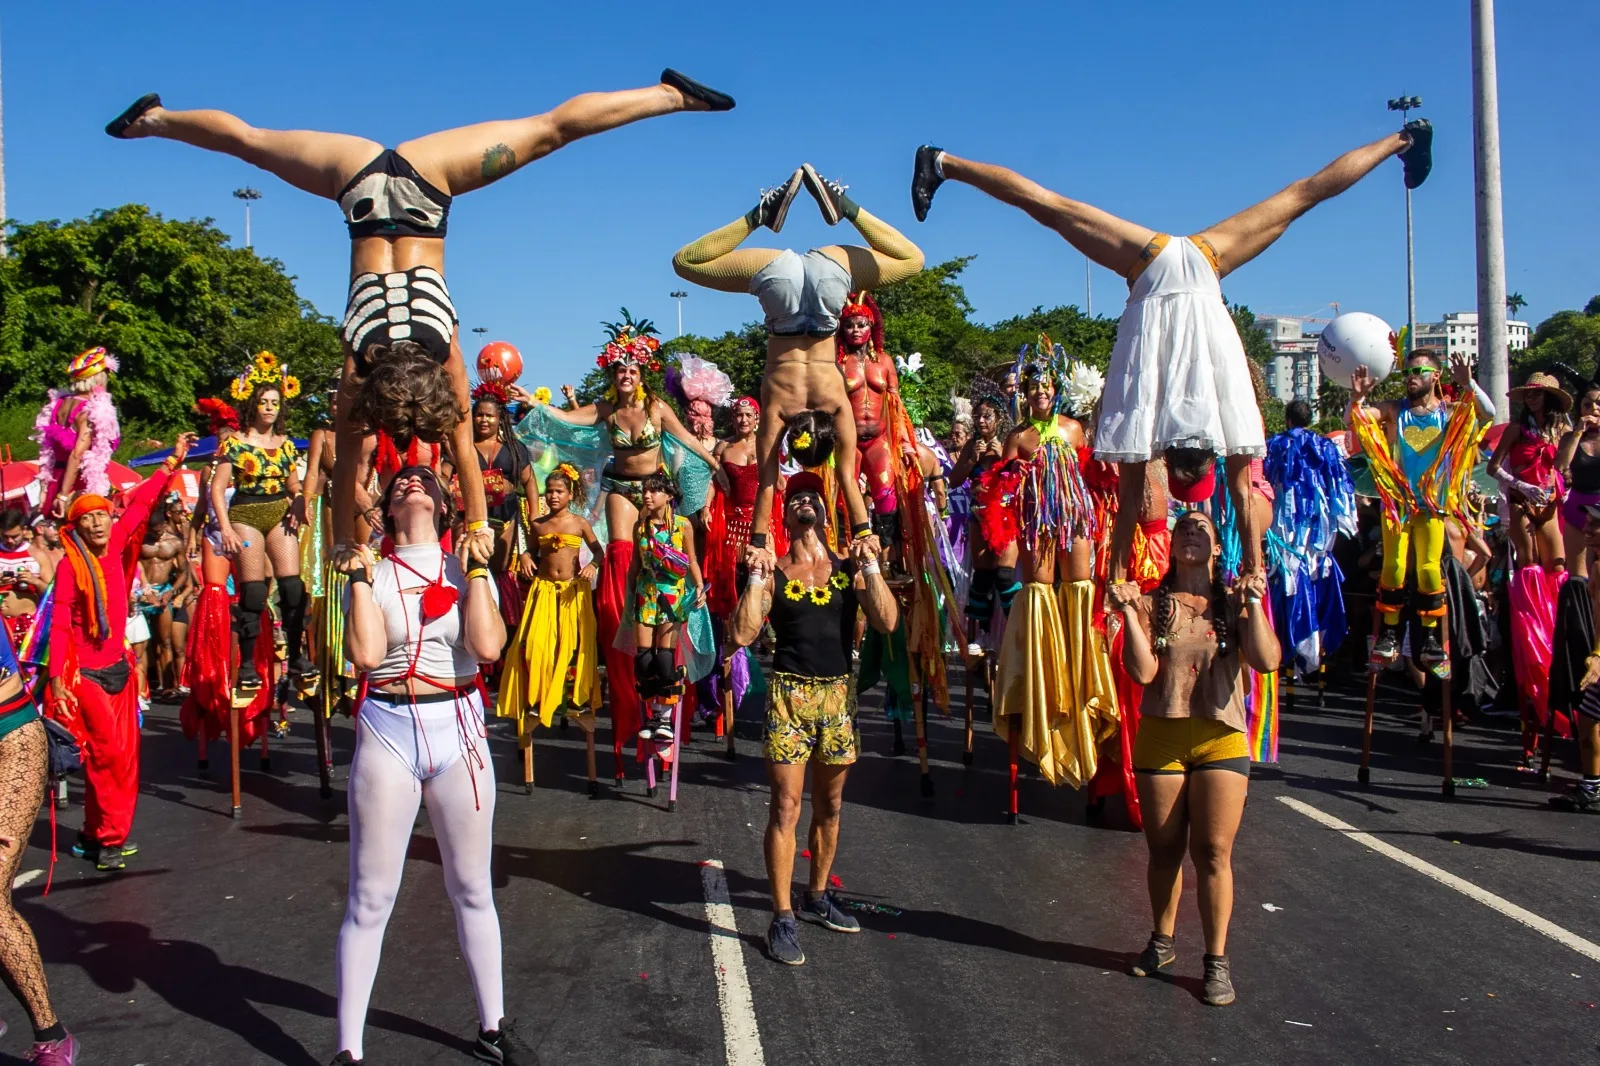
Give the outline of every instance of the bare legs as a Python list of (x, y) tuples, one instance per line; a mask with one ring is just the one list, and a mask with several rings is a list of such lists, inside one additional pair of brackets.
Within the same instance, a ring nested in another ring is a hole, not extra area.
[[(780, 764), (769, 762), (768, 766), (772, 792), (764, 848), (774, 914), (792, 912), (792, 882), (797, 829), (807, 764)], [(813, 815), (809, 833), (811, 856), (808, 889), (815, 894), (826, 891), (837, 846), (844, 783), (849, 766), (812, 764), (813, 778), (811, 796)]]
[(1136, 774), (1136, 781), (1149, 851), (1147, 878), (1155, 933), (1173, 936), (1182, 885), (1182, 865), (1186, 851), (1192, 858), (1197, 874), (1200, 911), (1207, 955), (1224, 955), (1233, 899), (1231, 851), (1242, 817), (1248, 782), (1247, 776), (1224, 769), (1198, 769), (1185, 774)]

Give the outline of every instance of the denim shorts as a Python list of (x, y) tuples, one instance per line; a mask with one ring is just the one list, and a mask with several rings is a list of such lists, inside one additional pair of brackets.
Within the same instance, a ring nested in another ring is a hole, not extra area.
[(820, 251), (813, 249), (802, 255), (787, 249), (752, 277), (749, 290), (762, 303), (767, 331), (774, 336), (825, 336), (833, 334), (839, 326), (838, 316), (849, 296), (852, 280), (849, 271)]

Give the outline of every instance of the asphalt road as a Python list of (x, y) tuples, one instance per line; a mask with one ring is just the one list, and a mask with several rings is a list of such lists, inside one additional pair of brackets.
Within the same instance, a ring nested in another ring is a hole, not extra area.
[[(937, 796), (923, 800), (914, 757), (891, 758), (889, 728), (874, 711), (863, 711), (866, 754), (850, 776), (838, 874), (866, 929), (853, 938), (802, 925), (805, 967), (779, 967), (761, 954), (768, 914), (761, 843), (768, 794), (757, 743), (741, 739), (736, 763), (702, 740), (687, 746), (678, 810), (646, 797), (636, 770), (620, 792), (586, 795), (581, 732), (540, 733), (534, 795), (513, 784), (515, 747), (498, 725), (495, 883), (504, 936), (508, 1008), (550, 1064), (1061, 1063), (1576, 1063), (1600, 1060), (1600, 962), (1583, 952), (1600, 940), (1595, 873), (1597, 820), (1545, 810), (1546, 788), (1513, 772), (1514, 735), (1490, 723), (1458, 731), (1456, 775), (1490, 782), (1441, 800), (1438, 747), (1418, 751), (1398, 705), (1381, 708), (1370, 786), (1355, 784), (1360, 722), (1356, 696), (1330, 694), (1326, 708), (1285, 713), (1280, 767), (1258, 767), (1235, 855), (1237, 895), (1229, 946), (1240, 1000), (1219, 1010), (1199, 1002), (1199, 920), (1190, 894), (1179, 917), (1179, 961), (1170, 980), (1135, 980), (1122, 972), (1149, 932), (1142, 837), (1128, 830), (1119, 805), (1090, 820), (1080, 796), (1024, 775), (1021, 826), (1004, 826), (1005, 748), (983, 727), (972, 768), (961, 766), (959, 720), (934, 719), (930, 742)], [(353, 736), (343, 719), (334, 724), (340, 788), (331, 802), (319, 798), (308, 716), (297, 711), (294, 737), (275, 743), (270, 774), (246, 756), (244, 819), (232, 820), (220, 745), (204, 779), (169, 707), (147, 717), (138, 856), (123, 875), (103, 876), (65, 852), (82, 817), (77, 800), (61, 816), (62, 855), (49, 898), (41, 898), (50, 845), (48, 820), (36, 826), (16, 897), (39, 936), (58, 1012), (85, 1043), (85, 1064), (327, 1063), (335, 1048), (333, 949), (344, 905), (348, 836), (341, 783)], [(425, 813), (420, 820), (375, 991), (366, 1052), (369, 1064), (467, 1062), (477, 1018)], [(1290, 807), (1287, 796), (1565, 930), (1565, 943)], [(707, 906), (708, 860), (722, 863), (738, 937), (715, 958)], [(0, 1040), (0, 1063), (27, 1047), (21, 1007), (0, 1005), (14, 1031)]]

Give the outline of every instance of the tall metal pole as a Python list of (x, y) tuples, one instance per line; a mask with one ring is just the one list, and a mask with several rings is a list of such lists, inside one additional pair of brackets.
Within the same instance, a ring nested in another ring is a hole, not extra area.
[(1479, 380), (1496, 408), (1495, 422), (1506, 422), (1509, 418), (1509, 370), (1503, 224), (1493, 0), (1471, 0), (1472, 38), (1472, 76), (1474, 95), (1474, 159), (1477, 273)]
[(3, 117), (0, 117), (0, 256), (5, 256), (7, 252), (4, 222), (8, 216), (6, 211), (4, 169), (3, 134)]
[(1085, 309), (1086, 317), (1093, 318), (1092, 298), (1091, 275), (1091, 261), (1085, 256), (1085, 283), (1086, 305)]
[(261, 198), (262, 194), (257, 190), (251, 187), (244, 187), (234, 191), (232, 195), (244, 203), (245, 213), (245, 248), (252, 247), (251, 238), (250, 214), (252, 202)]
[[(1415, 301), (1415, 281), (1412, 204), (1412, 191), (1408, 186), (1405, 190), (1407, 284), (1407, 350), (1415, 348), (1417, 344)], [(1409, 110), (1420, 107), (1422, 103), (1420, 96), (1402, 96), (1388, 101), (1387, 106), (1390, 111), (1401, 111), (1403, 124), (1409, 117)]]
[(677, 307), (677, 336), (681, 337), (683, 334), (683, 325), (682, 314), (683, 300), (688, 296), (688, 292), (683, 290), (675, 290), (668, 295), (676, 301)]

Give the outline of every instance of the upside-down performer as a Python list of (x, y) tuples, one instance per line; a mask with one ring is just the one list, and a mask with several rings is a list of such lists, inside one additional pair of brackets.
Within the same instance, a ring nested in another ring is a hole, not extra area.
[(69, 385), (64, 389), (53, 389), (35, 421), (34, 439), (39, 445), (39, 467), (37, 479), (44, 487), (39, 509), (43, 514), (64, 517), (68, 503), (76, 493), (85, 492), (106, 496), (111, 492), (108, 470), (112, 456), (121, 441), (116, 409), (108, 389), (109, 376), (117, 370), (117, 359), (100, 346), (84, 351), (70, 361), (66, 369)]
[(1316, 174), (1296, 182), (1266, 200), (1188, 238), (1159, 233), (1051, 191), (1003, 167), (971, 161), (926, 145), (917, 150), (911, 192), (917, 218), (925, 219), (935, 191), (946, 179), (966, 183), (1021, 209), (1054, 230), (1090, 260), (1126, 278), (1131, 292), (1117, 332), (1094, 448), (1097, 457), (1119, 463), (1121, 499), (1110, 554), (1110, 570), (1122, 573), (1131, 551), (1146, 461), (1167, 452), (1169, 482), (1175, 490), (1211, 474), (1216, 455), (1223, 455), (1235, 509), (1245, 518), (1243, 567), (1250, 573), (1261, 569), (1261, 530), (1249, 526), (1249, 458), (1265, 455), (1264, 429), (1252, 393), (1243, 344), (1220, 292), (1219, 280), (1268, 248), (1294, 220), (1318, 204), (1341, 193), (1393, 155), (1401, 155), (1407, 188), (1420, 187), (1431, 169), (1432, 126), (1425, 120), (1414, 120), (1398, 132), (1340, 156)]
[(1375, 382), (1364, 366), (1353, 373), (1348, 421), (1367, 457), (1382, 503), (1383, 568), (1377, 593), (1381, 627), (1371, 653), (1371, 665), (1381, 668), (1399, 659), (1408, 557), (1415, 554), (1417, 597), (1415, 607), (1425, 634), (1416, 658), (1422, 667), (1447, 677), (1450, 665), (1439, 634), (1439, 621), (1446, 613), (1446, 593), (1440, 562), (1445, 542), (1444, 517), (1459, 512), (1474, 463), (1481, 421), (1493, 418), (1494, 406), (1474, 381), (1465, 355), (1451, 356), (1450, 367), (1459, 395), (1472, 394), (1473, 402), (1446, 402), (1440, 387), (1441, 364), (1436, 356), (1426, 351), (1412, 351), (1405, 360), (1405, 400), (1365, 404)]
[[(849, 398), (838, 370), (835, 331), (853, 288), (876, 289), (903, 281), (922, 270), (923, 252), (897, 231), (858, 206), (839, 183), (824, 179), (807, 163), (777, 187), (767, 191), (749, 213), (679, 249), (673, 267), (683, 279), (723, 292), (749, 292), (761, 302), (768, 334), (767, 357), (762, 379), (760, 424), (757, 444), (761, 478), (749, 554), (770, 565), (774, 557), (764, 531), (771, 518), (780, 465), (780, 441), (791, 418), (806, 410), (822, 410), (834, 420), (839, 484), (849, 509), (853, 538), (871, 535), (871, 523), (857, 483), (857, 439)], [(811, 192), (829, 226), (844, 218), (857, 229), (870, 247), (828, 246), (801, 254), (788, 250), (738, 247), (761, 226), (780, 233), (789, 207), (802, 184)]]
[(1331, 440), (1309, 429), (1312, 411), (1304, 400), (1295, 400), (1285, 407), (1286, 431), (1269, 438), (1264, 471), (1275, 492), (1272, 531), (1281, 547), (1280, 564), (1270, 573), (1272, 604), (1280, 641), (1295, 671), (1302, 676), (1317, 673), (1323, 657), (1335, 651), (1346, 634), (1342, 589), (1344, 577), (1334, 558), (1333, 548), (1339, 533), (1351, 538), (1357, 534), (1356, 507), (1353, 488), (1341, 449)]
[[(990, 473), (983, 490), (985, 506), (999, 508), (1004, 497), (1011, 497), (1023, 588), (1013, 604), (997, 661), (993, 717), (996, 733), (1007, 739), (1018, 730), (1017, 748), (1051, 784), (1079, 787), (1095, 773), (1098, 745), (1115, 734), (1118, 714), (1112, 672), (1103, 632), (1094, 626), (1095, 583), (1093, 577), (1094, 510), (1078, 466), (1078, 449), (1085, 443), (1080, 423), (1058, 412), (1058, 384), (1063, 378), (1060, 348), (1041, 336), (1035, 359), (1024, 362), (1019, 377), (1025, 398), (1024, 420), (1009, 434), (1001, 466)], [(1063, 577), (1059, 592), (1055, 586), (1058, 569)]]
[(531, 744), (530, 712), (538, 714), (539, 723), (549, 728), (557, 712), (576, 718), (586, 733), (592, 733), (601, 700), (592, 584), (598, 563), (580, 564), (580, 550), (587, 545), (594, 560), (602, 559), (605, 552), (591, 524), (571, 508), (583, 509), (585, 488), (577, 468), (564, 462), (546, 475), (544, 497), (549, 512), (534, 521), (532, 541), (537, 567), (519, 628), (508, 649), (496, 706), (497, 717), (516, 719), (519, 747)]
[(83, 749), (85, 785), (84, 821), (73, 853), (93, 861), (100, 870), (120, 870), (138, 849), (128, 839), (138, 797), (140, 735), (137, 720), (137, 692), (126, 634), (131, 586), (146, 522), (188, 452), (194, 436), (182, 434), (162, 467), (128, 495), (122, 517), (113, 520), (111, 501), (92, 492), (77, 495), (69, 507), (63, 537), (66, 564), (58, 568), (51, 625), (46, 712), (71, 730)]
[[(334, 539), (342, 559), (354, 548), (354, 491), (363, 427), (401, 437), (411, 409), (391, 396), (358, 399), (357, 392), (379, 362), (405, 348), (422, 356), (413, 385), (418, 392), (448, 390), (459, 415), (469, 410), (468, 379), (458, 340), (456, 314), (443, 274), (448, 215), (454, 198), (483, 187), (576, 140), (651, 117), (689, 110), (725, 111), (734, 107), (733, 99), (668, 68), (658, 84), (638, 89), (578, 95), (544, 114), (461, 127), (407, 141), (392, 149), (358, 136), (304, 130), (284, 131), (257, 129), (228, 113), (211, 110), (174, 111), (164, 108), (158, 94), (146, 94), (105, 127), (107, 134), (120, 138), (159, 137), (227, 154), (269, 171), (295, 187), (340, 204), (352, 242), (350, 293), (343, 328), (345, 359), (341, 388), (339, 459), (334, 491)], [(461, 470), (469, 549), (479, 561), (488, 559), (491, 546), (481, 482), (472, 463)], [(455, 455), (469, 455), (472, 440), (466, 419), (448, 425)]]

